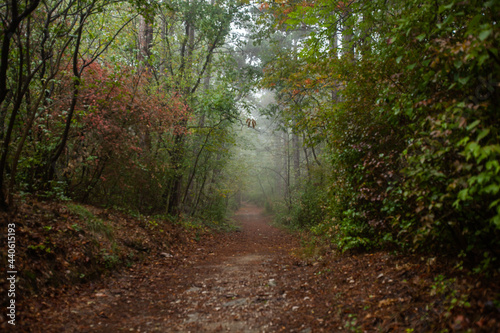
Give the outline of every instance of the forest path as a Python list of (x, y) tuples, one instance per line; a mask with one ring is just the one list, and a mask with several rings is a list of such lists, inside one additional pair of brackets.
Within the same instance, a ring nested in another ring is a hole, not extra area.
[[(384, 252), (339, 255), (333, 252), (318, 253), (318, 247), (300, 243), (298, 237), (270, 226), (270, 219), (258, 207), (246, 205), (233, 218), (240, 227), (239, 231), (216, 234), (191, 243), (177, 253), (158, 253), (135, 265), (93, 282), (61, 289), (61, 293), (27, 300), (24, 308), (20, 307), (20, 319), (15, 332), (250, 332), (293, 332), (297, 333), (336, 332), (424, 332), (455, 331), (500, 332), (500, 308), (495, 308), (493, 301), (500, 294), (497, 280), (479, 282), (471, 275), (445, 281), (440, 287), (443, 291), (436, 293), (436, 278), (442, 277), (450, 266), (420, 256), (399, 256)], [(467, 299), (470, 305), (458, 308), (452, 299)]]
[[(181, 258), (176, 258), (175, 254), (165, 254), (156, 262), (140, 265), (76, 295), (63, 295), (53, 304), (47, 304), (37, 317), (41, 321), (31, 323), (30, 331), (54, 332), (58, 331), (71, 332), (155, 332), (274, 332), (279, 331), (308, 333), (312, 330), (304, 323), (294, 329), (283, 323), (282, 314), (297, 311), (302, 305), (292, 301), (287, 294), (287, 285), (294, 283), (285, 272), (298, 268), (289, 253), (299, 245), (295, 237), (269, 225), (270, 218), (263, 215), (262, 210), (254, 206), (243, 206), (233, 218), (240, 227), (240, 231), (218, 235), (212, 244), (201, 244), (194, 254)], [(177, 260), (177, 264), (169, 263)]]

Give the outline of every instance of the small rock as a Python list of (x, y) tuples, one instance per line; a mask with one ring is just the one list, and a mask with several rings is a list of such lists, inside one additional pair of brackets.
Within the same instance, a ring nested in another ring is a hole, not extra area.
[(240, 298), (242, 299), (237, 299), (227, 302), (223, 304), (223, 307), (240, 306), (246, 304), (248, 300), (247, 298)]
[(197, 322), (199, 319), (199, 314), (197, 313), (191, 313), (193, 314), (188, 314), (188, 319), (185, 320), (185, 323), (190, 323)]
[(159, 254), (162, 256), (168, 258), (173, 258), (173, 255), (168, 253), (162, 252), (164, 253)]
[(201, 290), (201, 288), (195, 287), (191, 287), (190, 289), (186, 290), (186, 293), (193, 293), (197, 292)]

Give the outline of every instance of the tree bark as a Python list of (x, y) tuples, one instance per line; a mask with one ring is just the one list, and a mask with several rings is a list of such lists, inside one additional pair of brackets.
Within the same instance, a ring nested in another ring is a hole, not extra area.
[[(7, 72), (9, 65), (10, 47), (12, 38), (17, 31), (21, 22), (25, 19), (38, 7), (40, 0), (32, 0), (21, 14), (19, 14), (18, 1), (16, 0), (11, 0), (10, 4), (4, 5), (10, 8), (11, 19), (10, 22), (4, 22), (4, 27), (2, 34), (2, 43), (0, 57), (0, 104), (1, 110), (7, 112), (7, 108), (3, 108), (2, 105), (5, 101), (9, 92), (7, 88)], [(3, 148), (1, 152), (0, 167), (0, 211), (7, 211), (9, 207), (6, 201), (6, 198), (4, 190), (4, 174), (13, 126), (20, 106), (19, 95), (18, 96), (13, 111), (12, 111), (6, 135), (1, 134), (4, 140), (3, 144)], [(4, 119), (6, 114), (0, 117)], [(21, 66), (19, 71), (22, 71)]]
[(46, 180), (49, 181), (54, 178), (56, 167), (56, 163), (64, 150), (68, 139), (72, 119), (78, 100), (81, 81), (81, 75), (84, 67), (78, 68), (78, 58), (83, 30), (83, 26), (86, 16), (82, 15), (80, 19), (80, 24), (77, 31), (75, 48), (72, 61), (73, 73), (73, 86), (70, 107), (66, 120), (64, 131), (59, 144), (56, 148), (50, 160), (48, 175)]
[(299, 184), (300, 182), (300, 145), (299, 138), (297, 134), (292, 134), (293, 157), (294, 173), (294, 184)]
[(5, 5), (10, 7), (11, 19), (10, 23), (4, 23), (6, 26), (3, 32), (3, 37), (0, 58), (0, 107), (8, 94), (7, 83), (7, 71), (9, 64), (10, 43), (13, 36), (16, 32), (21, 22), (25, 19), (38, 7), (40, 0), (33, 0), (19, 16), (18, 0), (11, 0), (10, 5)]

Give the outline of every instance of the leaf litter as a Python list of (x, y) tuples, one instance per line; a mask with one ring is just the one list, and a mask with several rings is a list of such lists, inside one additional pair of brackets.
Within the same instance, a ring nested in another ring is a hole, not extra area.
[[(202, 237), (172, 227), (161, 234), (144, 232), (147, 228), (136, 229), (127, 217), (104, 211), (97, 212), (123, 228), (115, 237), (145, 255), (128, 267), (123, 265), (95, 279), (78, 283), (61, 279), (62, 284), (55, 286), (40, 274), (33, 290), (20, 289), (28, 295), (21, 302), (17, 331), (42, 332), (302, 332), (407, 332), (454, 331), (493, 332), (500, 331), (500, 286), (496, 278), (469, 274), (465, 269), (457, 270), (444, 258), (397, 255), (386, 252), (338, 254), (331, 248), (316, 256), (305, 256), (298, 236), (271, 226), (271, 218), (254, 206), (243, 206), (233, 218), (241, 229), (227, 233), (207, 233)], [(76, 251), (63, 257), (58, 252), (53, 256), (25, 256), (25, 269), (37, 267), (46, 273), (50, 262), (54, 271), (63, 270), (68, 257), (76, 256), (80, 266), (85, 265), (86, 238), (76, 236), (70, 239)], [(22, 224), (31, 239), (43, 240), (33, 220)], [(66, 225), (59, 223), (53, 227), (65, 231), (74, 221), (64, 210), (60, 213), (66, 220)], [(134, 235), (136, 242), (131, 240), (130, 233)], [(66, 268), (76, 269), (69, 263)], [(140, 250), (145, 245), (149, 250)]]

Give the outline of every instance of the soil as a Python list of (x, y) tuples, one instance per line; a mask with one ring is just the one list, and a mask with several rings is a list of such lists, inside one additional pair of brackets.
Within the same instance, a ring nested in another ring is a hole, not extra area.
[(493, 332), (500, 331), (499, 286), (498, 281), (454, 274), (442, 259), (398, 256), (386, 252), (340, 255), (328, 250), (305, 257), (303, 244), (298, 236), (271, 226), (271, 217), (264, 215), (261, 209), (247, 204), (233, 218), (239, 227), (237, 231), (217, 234), (192, 245), (187, 251), (158, 253), (141, 262), (105, 278), (74, 288), (70, 288), (59, 294), (26, 300), (19, 320), (18, 331), (43, 332), (299, 332), (406, 332), (461, 331)]

